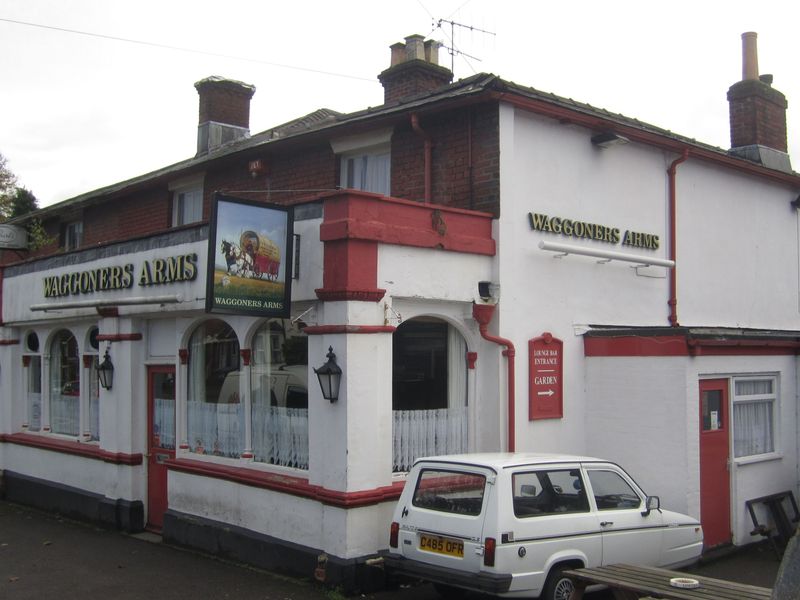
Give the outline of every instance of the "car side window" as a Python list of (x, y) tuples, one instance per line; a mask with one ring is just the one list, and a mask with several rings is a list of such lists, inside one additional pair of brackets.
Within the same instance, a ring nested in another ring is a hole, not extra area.
[(642, 503), (641, 498), (621, 475), (613, 471), (607, 470), (588, 470), (588, 476), (591, 484), (594, 497), (598, 510), (613, 510), (639, 508)]
[(515, 516), (523, 518), (552, 514), (583, 512), (588, 512), (589, 508), (580, 471), (576, 469), (554, 469), (515, 473), (512, 478), (513, 484), (513, 505)]

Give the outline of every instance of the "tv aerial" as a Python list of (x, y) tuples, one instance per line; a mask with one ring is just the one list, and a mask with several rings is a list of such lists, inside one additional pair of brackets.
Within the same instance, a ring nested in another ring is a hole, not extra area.
[(470, 30), (471, 32), (475, 32), (493, 36), (496, 36), (496, 33), (469, 25), (460, 23), (446, 19), (438, 19), (434, 24), (434, 28), (443, 29), (443, 25), (450, 25), (450, 40), (451, 46), (443, 45), (448, 50), (451, 57), (451, 71), (454, 72), (454, 60), (456, 54), (476, 61), (481, 62), (481, 59), (460, 50), (456, 47), (455, 36), (456, 27)]

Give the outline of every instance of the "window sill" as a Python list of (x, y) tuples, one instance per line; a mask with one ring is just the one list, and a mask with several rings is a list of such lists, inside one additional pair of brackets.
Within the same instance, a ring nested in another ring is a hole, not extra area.
[(739, 466), (781, 460), (784, 458), (783, 453), (775, 452), (763, 454), (743, 457), (735, 458), (733, 463)]
[(388, 486), (367, 490), (348, 492), (327, 489), (320, 486), (310, 484), (307, 478), (265, 471), (249, 467), (224, 465), (219, 463), (189, 458), (175, 458), (164, 462), (170, 470), (194, 475), (214, 478), (309, 499), (328, 505), (347, 509), (373, 505), (398, 500), (403, 488), (403, 482), (397, 481)]
[(55, 437), (55, 434), (41, 433), (16, 433), (12, 434), (0, 434), (0, 443), (9, 443), (88, 458), (114, 464), (134, 466), (142, 464), (143, 457), (141, 453), (134, 454), (116, 453), (107, 451), (100, 448), (97, 442), (83, 442), (68, 438)]

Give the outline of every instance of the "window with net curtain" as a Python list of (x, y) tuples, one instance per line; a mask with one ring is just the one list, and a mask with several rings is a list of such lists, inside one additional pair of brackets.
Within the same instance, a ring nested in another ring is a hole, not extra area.
[(235, 458), (239, 457), (245, 449), (245, 415), (240, 395), (239, 379), (241, 371), (239, 342), (233, 329), (223, 321), (215, 319), (206, 321), (198, 326), (192, 334), (189, 345), (187, 416), (187, 439), (191, 452)]
[(264, 323), (253, 337), (252, 344), (250, 393), (251, 407), (251, 429), (252, 449), (255, 461), (303, 469), (308, 469), (308, 380), (307, 337), (294, 331), (287, 320), (274, 319)]
[(28, 431), (40, 431), (41, 427), (42, 407), (41, 403), (42, 399), (41, 389), (42, 385), (41, 375), (42, 376), (40, 348), (38, 335), (34, 332), (29, 332), (26, 336), (25, 340), (26, 388), (26, 404), (27, 408), (26, 412), (27, 416)]
[(426, 317), (412, 319), (401, 324), (393, 334), (393, 379), (392, 386), (393, 426), (393, 467), (395, 471), (406, 471), (417, 457), (467, 452), (468, 445), (466, 341), (455, 327), (440, 319)]
[[(238, 459), (246, 451), (252, 451), (253, 461), (305, 469), (308, 463), (307, 338), (297, 332), (292, 333), (288, 321), (273, 319), (260, 325), (251, 342), (250, 379), (245, 381), (245, 371), (241, 363), (239, 342), (233, 329), (222, 320), (214, 319), (200, 324), (190, 337), (189, 352), (187, 419), (188, 442), (192, 452)], [(246, 414), (250, 412), (250, 431), (246, 429)]]
[(51, 342), (50, 349), (50, 397), (49, 408), (50, 428), (53, 433), (75, 436), (79, 435), (80, 411), (80, 360), (77, 340), (69, 330), (61, 330), (56, 333)]
[(777, 397), (776, 391), (777, 379), (773, 377), (759, 378), (734, 379), (733, 417), (734, 429), (733, 434), (734, 442), (734, 456), (737, 458), (771, 453), (775, 451), (774, 429), (774, 420)]

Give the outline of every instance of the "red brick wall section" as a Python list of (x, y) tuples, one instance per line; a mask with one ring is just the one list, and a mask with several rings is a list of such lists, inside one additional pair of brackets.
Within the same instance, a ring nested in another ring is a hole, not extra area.
[(249, 159), (242, 158), (223, 167), (207, 172), (205, 180), (204, 216), (209, 219), (211, 202), (215, 191), (221, 192), (247, 199), (263, 201), (278, 204), (287, 204), (302, 199), (320, 195), (315, 190), (331, 191), (336, 188), (338, 177), (335, 157), (329, 143), (275, 157), (265, 156), (261, 158), (266, 170), (253, 179), (248, 170)]
[(83, 213), (83, 246), (90, 246), (114, 240), (143, 236), (153, 232), (166, 230), (171, 224), (171, 194), (164, 186), (160, 188), (113, 200), (104, 204), (88, 207)]
[[(432, 202), (450, 207), (483, 211), (497, 216), (499, 212), (499, 160), (498, 109), (496, 104), (488, 104), (449, 113), (446, 117), (434, 116), (420, 119), (420, 127), (432, 138)], [(423, 140), (411, 129), (410, 124), (396, 129), (392, 139), (391, 196), (420, 201), (424, 201), (424, 163)]]
[(785, 152), (787, 151), (786, 98), (782, 93), (772, 88), (769, 84), (756, 80), (746, 80), (734, 84), (728, 91), (730, 114), (731, 144), (733, 148), (757, 144)]
[(250, 101), (255, 91), (232, 82), (219, 82), (204, 80), (195, 84), (199, 95), (199, 116), (198, 123), (202, 124), (208, 121), (212, 121), (245, 128), (249, 128)]

